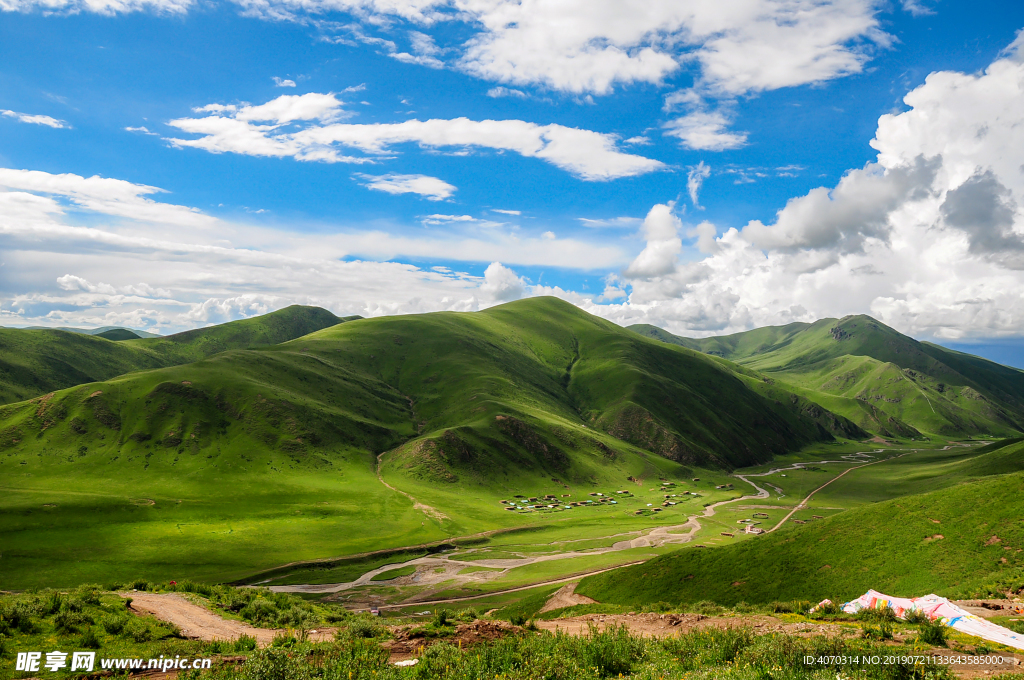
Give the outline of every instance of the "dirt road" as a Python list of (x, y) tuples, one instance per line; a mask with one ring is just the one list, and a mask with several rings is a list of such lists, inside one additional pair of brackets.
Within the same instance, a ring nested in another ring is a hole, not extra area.
[[(162, 620), (175, 624), (185, 637), (207, 641), (219, 640), (226, 641), (233, 641), (244, 635), (254, 637), (260, 646), (266, 646), (279, 634), (285, 634), (284, 630), (257, 628), (243, 622), (227, 619), (174, 593), (162, 594), (139, 592), (121, 593), (122, 597), (131, 598), (131, 610), (152, 615)], [(333, 629), (323, 629), (310, 632), (310, 638), (318, 641), (333, 639)]]

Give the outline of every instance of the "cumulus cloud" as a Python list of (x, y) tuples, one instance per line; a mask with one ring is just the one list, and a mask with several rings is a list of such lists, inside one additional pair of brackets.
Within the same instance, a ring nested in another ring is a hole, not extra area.
[(28, 114), (7, 110), (0, 109), (0, 115), (11, 118), (23, 123), (42, 125), (58, 129), (71, 127), (66, 122), (49, 116), (36, 114)]
[(742, 228), (719, 229), (707, 221), (687, 230), (705, 256), (697, 261), (675, 257), (674, 233), (681, 231), (664, 206), (645, 222), (646, 248), (627, 270), (629, 298), (614, 304), (584, 306), (621, 323), (652, 322), (678, 333), (700, 335), (866, 312), (906, 333), (939, 338), (986, 337), (1024, 334), (1024, 179), (1020, 159), (1024, 157), (1024, 70), (1018, 41), (982, 73), (937, 72), (904, 98), (908, 111), (881, 116), (872, 146), (878, 151), (877, 161), (847, 172), (834, 188), (820, 187), (787, 202), (770, 226), (754, 220)]
[(892, 227), (891, 216), (895, 209), (908, 202), (928, 197), (940, 162), (938, 158), (927, 160), (921, 155), (909, 162), (888, 169), (876, 163), (869, 163), (863, 169), (848, 171), (834, 189), (816, 188), (804, 196), (792, 199), (777, 215), (776, 223), (769, 227), (756, 220), (743, 227), (743, 236), (752, 244), (765, 250), (790, 250), (803, 248), (834, 249), (840, 252), (860, 251), (866, 239), (872, 238), (888, 240)]
[(292, 88), (297, 87), (295, 81), (290, 79), (283, 79), (276, 76), (272, 78), (274, 82), (277, 87), (290, 87)]
[(498, 262), (492, 262), (484, 272), (484, 281), (480, 287), (481, 293), (494, 301), (504, 302), (522, 298), (525, 292), (527, 284), (512, 270)]
[[(194, 111), (210, 115), (172, 120), (168, 125), (200, 137), (194, 139), (174, 138), (168, 140), (173, 146), (195, 148), (215, 153), (235, 153), (258, 156), (289, 157), (304, 161), (371, 163), (393, 153), (392, 146), (411, 142), (427, 148), (480, 148), (514, 152), (526, 157), (542, 159), (584, 180), (605, 180), (638, 175), (662, 169), (662, 162), (619, 150), (615, 135), (552, 124), (540, 125), (519, 120), (492, 120), (474, 121), (466, 118), (414, 120), (397, 123), (365, 124), (329, 123), (344, 116), (343, 103), (331, 94), (309, 94), (297, 96), (285, 95), (260, 106), (210, 104)], [(359, 152), (362, 156), (341, 155), (339, 147)], [(283, 124), (313, 120), (318, 123), (287, 127)]]
[(679, 256), (682, 250), (682, 242), (678, 232), (682, 226), (680, 219), (673, 213), (674, 204), (656, 204), (649, 212), (644, 220), (641, 231), (647, 242), (646, 247), (629, 265), (623, 275), (631, 279), (650, 279), (670, 274), (676, 271)]
[(356, 175), (367, 188), (395, 195), (411, 193), (417, 194), (432, 201), (440, 201), (448, 198), (456, 191), (456, 187), (438, 178), (424, 175), (412, 175), (392, 174), (376, 176), (361, 174)]

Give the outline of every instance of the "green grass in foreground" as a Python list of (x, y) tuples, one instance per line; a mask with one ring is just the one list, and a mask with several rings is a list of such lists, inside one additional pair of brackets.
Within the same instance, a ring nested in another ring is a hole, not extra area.
[[(254, 638), (207, 642), (180, 639), (174, 628), (150, 618), (129, 615), (122, 597), (87, 586), (71, 592), (46, 591), (20, 595), (0, 594), (0, 678), (24, 678), (29, 674), (13, 671), (13, 656), (21, 651), (94, 649), (98, 658), (214, 657), (213, 670), (180, 673), (181, 680), (377, 680), (476, 680), (493, 677), (505, 680), (571, 680), (626, 677), (641, 680), (676, 678), (759, 680), (830, 680), (837, 675), (875, 680), (952, 680), (948, 669), (900, 658), (893, 664), (858, 664), (847, 660), (805, 665), (804, 657), (920, 656), (936, 645), (928, 625), (883, 621), (885, 612), (873, 611), (850, 615), (826, 612), (803, 616), (810, 602), (776, 603), (767, 607), (740, 606), (730, 610), (705, 602), (685, 610), (715, 616), (773, 615), (791, 623), (810, 622), (835, 625), (832, 633), (800, 637), (782, 633), (758, 634), (737, 617), (735, 626), (709, 628), (658, 639), (642, 638), (619, 627), (578, 637), (536, 631), (528, 622), (555, 588), (540, 589), (494, 615), (526, 625), (497, 640), (466, 647), (451, 640), (459, 624), (480, 618), (479, 609), (431, 611), (428, 619), (410, 619), (420, 625), (412, 631), (426, 648), (415, 667), (399, 668), (389, 662), (389, 651), (383, 644), (392, 634), (381, 619), (348, 613), (328, 605), (307, 603), (293, 596), (273, 595), (258, 589), (233, 590), (185, 582), (173, 587), (139, 582), (121, 585), (182, 591), (199, 604), (218, 610), (234, 598), (249, 602), (240, 611), (254, 622), (253, 612), (277, 612), (263, 625), (282, 625), (283, 618), (302, 613), (266, 649), (258, 649)], [(955, 653), (991, 654), (1003, 648), (950, 631), (937, 642)], [(548, 613), (543, 618), (625, 610), (611, 605), (585, 605)], [(326, 624), (336, 628), (335, 642), (309, 643), (303, 631)], [(52, 675), (57, 678), (81, 677), (65, 668)], [(637, 611), (671, 611), (660, 604)], [(389, 622), (408, 623), (409, 618), (389, 618)]]
[(402, 567), (382, 572), (372, 577), (371, 576), (371, 581), (384, 581), (410, 575), (416, 572), (416, 566), (410, 565), (411, 566)]
[(742, 602), (759, 603), (798, 598), (848, 600), (871, 588), (899, 596), (916, 596), (931, 592), (949, 596), (986, 596), (1022, 590), (1024, 580), (1024, 473), (999, 475), (921, 495), (904, 497), (845, 512), (802, 526), (785, 526), (777, 532), (724, 548), (682, 550), (636, 566), (583, 579), (576, 592), (606, 603), (694, 602), (707, 599), (723, 604)]

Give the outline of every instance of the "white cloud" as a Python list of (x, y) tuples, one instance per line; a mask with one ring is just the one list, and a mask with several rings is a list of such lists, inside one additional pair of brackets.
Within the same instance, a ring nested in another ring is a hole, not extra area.
[[(391, 151), (391, 146), (412, 142), (428, 148), (456, 147), (466, 149), (474, 147), (516, 152), (526, 157), (539, 158), (586, 180), (607, 180), (661, 170), (665, 166), (659, 161), (620, 151), (614, 135), (551, 124), (541, 125), (518, 120), (492, 120), (474, 121), (466, 118), (421, 120), (375, 124), (308, 124), (297, 130), (292, 127), (282, 128), (283, 123), (316, 119), (325, 122), (343, 116), (342, 103), (335, 96), (311, 93), (299, 96), (282, 96), (261, 106), (208, 105), (195, 110), (209, 116), (171, 120), (168, 124), (187, 133), (199, 135), (198, 139), (173, 138), (168, 140), (173, 146), (197, 148), (216, 153), (230, 152), (256, 156), (289, 157), (306, 161), (361, 163), (372, 162)], [(363, 152), (364, 156), (342, 156), (337, 147)]]
[(0, 168), (0, 188), (22, 192), (29, 192), (65, 198), (74, 206), (102, 214), (168, 224), (206, 226), (214, 224), (214, 219), (192, 208), (153, 201), (145, 196), (166, 192), (159, 188), (96, 176), (87, 178), (71, 174), (54, 175), (46, 172)]
[[(540, 85), (575, 94), (607, 94), (618, 84), (661, 83), (687, 65), (695, 65), (700, 89), (728, 96), (824, 81), (861, 71), (876, 49), (890, 45), (892, 38), (881, 30), (877, 14), (885, 5), (879, 0), (725, 0), (709, 3), (651, 0), (641, 3), (616, 0), (539, 0), (527, 4), (516, 0), (234, 0), (244, 14), (275, 20), (306, 20), (330, 13), (346, 13), (373, 29), (388, 30), (400, 19), (425, 28), (442, 21), (460, 21), (471, 33), (467, 41), (463, 31), (452, 31), (453, 48), (460, 52), (453, 62), (465, 72), (507, 85)], [(193, 5), (192, 0), (0, 0), (0, 9), (8, 11), (95, 12), (106, 14), (140, 11), (183, 13)], [(413, 54), (398, 52), (394, 41), (367, 34), (358, 23), (335, 22), (349, 37), (335, 38), (336, 42), (377, 44), (400, 59), (437, 67), (441, 47), (432, 54), (426, 41), (411, 36)], [(923, 6), (915, 0), (904, 0), (904, 7), (911, 12)]]
[(710, 176), (710, 167), (704, 164), (701, 160), (697, 166), (693, 166), (689, 169), (687, 183), (687, 189), (691, 202), (694, 207), (700, 208), (698, 199), (700, 190), (704, 180)]
[(909, 111), (881, 116), (872, 146), (878, 151), (878, 161), (848, 172), (834, 188), (817, 188), (788, 202), (770, 226), (752, 220), (742, 229), (719, 229), (707, 221), (686, 231), (706, 256), (697, 262), (674, 256), (673, 231), (678, 231), (662, 206), (658, 229), (647, 229), (647, 247), (626, 272), (633, 277), (626, 302), (585, 307), (622, 323), (652, 322), (679, 333), (699, 335), (733, 332), (753, 327), (865, 312), (904, 332), (917, 336), (943, 338), (1017, 336), (1024, 334), (1024, 142), (1024, 63), (1017, 43), (982, 73), (935, 72), (904, 98)]
[(643, 136), (634, 136), (624, 140), (623, 143), (629, 145), (648, 145), (653, 144), (649, 137)]
[(403, 52), (395, 52), (388, 55), (393, 58), (404, 63), (420, 65), (436, 69), (441, 69), (445, 66), (443, 62), (435, 57), (427, 55), (415, 55)]
[(720, 151), (739, 148), (746, 145), (747, 134), (727, 131), (730, 120), (720, 111), (697, 110), (665, 124), (666, 134), (680, 139), (684, 147), (695, 150)]
[(21, 113), (9, 110), (4, 110), (0, 109), (0, 115), (18, 120), (19, 122), (46, 126), (59, 129), (71, 127), (65, 121), (53, 118), (45, 115)]
[[(618, 267), (629, 258), (619, 247), (569, 238), (518, 235), (482, 220), (464, 220), (463, 216), (438, 214), (450, 226), (413, 236), (380, 229), (306, 233), (220, 221), (182, 207), (159, 204), (145, 197), (161, 190), (124, 181), (0, 169), (0, 221), (0, 247), (5, 281), (17, 282), (0, 291), (0, 325), (127, 325), (167, 332), (259, 313), (294, 303), (325, 306), (340, 314), (360, 313), (365, 316), (445, 310), (473, 310), (533, 292), (509, 267), (517, 264), (585, 268)], [(425, 269), (386, 260), (401, 257), (451, 261), (496, 262), (482, 278), (444, 268)], [(84, 226), (73, 212), (91, 215)]]
[(139, 132), (144, 134), (149, 135), (157, 136), (157, 133), (152, 132), (144, 126), (134, 127), (129, 126), (124, 128), (125, 131), (132, 132)]
[(432, 222), (438, 224), (446, 222), (469, 222), (476, 221), (476, 218), (469, 215), (456, 215), (432, 214), (424, 217), (424, 219)]
[(498, 86), (489, 89), (486, 93), (488, 97), (494, 98), (511, 97), (524, 99), (529, 97), (529, 95), (522, 91), (514, 88), (509, 88), (502, 86)]
[(647, 241), (646, 247), (630, 264), (623, 273), (629, 279), (649, 279), (667, 275), (675, 272), (679, 255), (682, 250), (682, 243), (678, 233), (683, 224), (673, 212), (674, 204), (657, 204), (650, 210), (643, 223), (641, 230)]
[(295, 81), (290, 79), (283, 79), (274, 75), (273, 80), (277, 87), (290, 87), (292, 88), (297, 87)]
[(521, 215), (521, 211), (517, 210), (499, 209), (491, 209), (491, 213), (492, 212), (509, 215), (517, 216)]
[(500, 302), (504, 302), (521, 298), (526, 293), (526, 283), (511, 270), (498, 262), (492, 262), (484, 272), (484, 281), (480, 287), (480, 291), (492, 300)]
[(145, 11), (150, 11), (160, 14), (185, 14), (193, 4), (193, 0), (0, 0), (0, 11), (11, 11), (26, 12), (39, 11), (50, 13), (74, 14), (85, 12), (108, 15)]
[(447, 199), (456, 191), (456, 187), (438, 178), (424, 175), (411, 175), (391, 174), (380, 176), (357, 174), (356, 176), (363, 181), (364, 186), (371, 189), (385, 192), (394, 195), (410, 193), (418, 194), (429, 200), (436, 201)]
[(542, 238), (549, 240), (553, 240), (557, 238), (557, 236), (554, 232), (550, 231), (546, 231), (542, 233)]
[(643, 222), (640, 218), (627, 216), (618, 216), (620, 217), (601, 219), (577, 218), (583, 226), (590, 228), (635, 228)]

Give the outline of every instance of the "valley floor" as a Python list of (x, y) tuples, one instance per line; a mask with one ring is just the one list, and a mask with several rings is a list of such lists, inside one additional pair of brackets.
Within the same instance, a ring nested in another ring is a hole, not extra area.
[[(846, 445), (810, 450), (762, 466), (736, 471), (732, 478), (753, 488), (753, 494), (731, 489), (731, 497), (706, 504), (700, 512), (669, 506), (658, 520), (671, 513), (677, 523), (630, 527), (610, 516), (601, 522), (493, 536), (483, 545), (418, 556), (410, 552), (401, 559), (380, 561), (348, 581), (325, 582), (326, 573), (305, 572), (318, 577), (312, 582), (301, 582), (302, 570), (258, 582), (274, 591), (325, 597), (353, 609), (393, 609), (411, 613), (417, 606), (444, 604), (478, 607), (498, 599), (525, 597), (578, 578), (640, 561), (683, 547), (710, 547), (757, 539), (757, 534), (744, 532), (748, 526), (766, 531), (812, 522), (875, 499), (885, 491), (877, 489), (868, 494), (851, 494), (849, 487), (862, 488), (870, 478), (881, 486), (883, 481), (917, 475), (919, 485), (932, 484), (944, 465), (962, 463), (980, 442), (940, 443), (929, 448), (892, 445), (884, 442), (869, 448)], [(660, 491), (679, 491), (686, 485), (676, 482), (670, 487), (644, 489), (659, 497), (680, 497)]]

